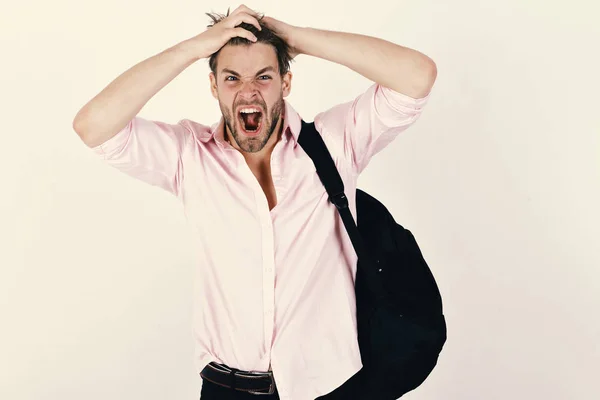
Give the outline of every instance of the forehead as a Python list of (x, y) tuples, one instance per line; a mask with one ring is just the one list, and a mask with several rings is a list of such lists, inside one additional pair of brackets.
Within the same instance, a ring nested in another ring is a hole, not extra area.
[(220, 50), (217, 61), (217, 74), (225, 68), (235, 71), (242, 75), (252, 74), (261, 69), (271, 66), (277, 71), (278, 69), (278, 63), (275, 49), (270, 45), (262, 43), (254, 43), (247, 45), (227, 45)]

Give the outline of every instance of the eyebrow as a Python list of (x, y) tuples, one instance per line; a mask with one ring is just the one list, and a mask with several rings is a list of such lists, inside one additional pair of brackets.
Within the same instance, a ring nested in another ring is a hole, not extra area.
[[(266, 72), (271, 71), (271, 72), (275, 70), (274, 69), (272, 66), (268, 66), (268, 67), (263, 68), (256, 73), (255, 76), (258, 76)], [(222, 69), (222, 73), (227, 73), (237, 77), (240, 77), (240, 74), (235, 71), (232, 70), (227, 68), (223, 68), (225, 69)]]

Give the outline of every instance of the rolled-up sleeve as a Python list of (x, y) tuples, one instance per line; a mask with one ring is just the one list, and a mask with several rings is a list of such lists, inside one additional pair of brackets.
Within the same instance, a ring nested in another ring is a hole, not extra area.
[(424, 107), (428, 102), (430, 95), (416, 99), (378, 84), (374, 84), (352, 101), (338, 105), (320, 114), (315, 117), (315, 125), (321, 134), (335, 143), (332, 147), (337, 148), (343, 152), (343, 157), (353, 164), (353, 168), (357, 174), (362, 172), (373, 156), (382, 150), (402, 132), (411, 126), (420, 116)]
[(172, 124), (135, 117), (118, 133), (103, 143), (93, 148), (91, 150), (107, 163), (128, 175), (151, 185), (159, 187), (179, 197), (179, 189), (181, 178), (181, 156), (184, 147), (193, 134), (184, 119), (176, 124)]

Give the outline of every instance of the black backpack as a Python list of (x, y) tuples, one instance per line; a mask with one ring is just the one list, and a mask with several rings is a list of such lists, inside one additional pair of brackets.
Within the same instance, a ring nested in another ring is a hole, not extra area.
[(362, 395), (355, 397), (373, 400), (395, 400), (422, 384), (434, 368), (446, 339), (446, 322), (443, 314), (441, 297), (435, 280), (412, 233), (397, 223), (383, 204), (358, 188), (356, 193), (357, 223), (352, 217), (344, 191), (344, 185), (321, 135), (316, 130), (313, 123), (302, 122), (302, 127), (298, 142), (313, 161), (320, 179), (325, 187), (331, 201), (337, 208), (357, 254), (358, 260), (355, 284), (358, 330), (358, 339), (363, 367), (352, 379), (359, 381)]

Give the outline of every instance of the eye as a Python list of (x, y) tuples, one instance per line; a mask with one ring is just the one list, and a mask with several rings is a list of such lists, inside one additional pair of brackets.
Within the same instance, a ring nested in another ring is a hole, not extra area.
[(266, 80), (261, 78), (271, 79), (271, 76), (267, 75), (263, 75), (259, 77), (259, 80)]
[[(234, 79), (238, 79), (234, 76), (230, 76), (232, 75), (228, 76), (225, 78), (226, 81), (230, 81)], [(228, 78), (233, 78), (231, 79)]]

